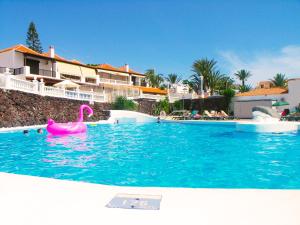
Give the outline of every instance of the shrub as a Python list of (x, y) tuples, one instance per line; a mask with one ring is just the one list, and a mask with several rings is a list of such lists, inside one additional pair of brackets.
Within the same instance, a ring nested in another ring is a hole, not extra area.
[(223, 96), (225, 97), (226, 105), (227, 108), (226, 111), (229, 112), (231, 101), (232, 99), (235, 95), (235, 91), (232, 89), (225, 89), (223, 92)]
[(154, 110), (154, 114), (157, 115), (159, 115), (161, 111), (165, 111), (168, 114), (170, 111), (170, 104), (168, 98), (163, 99), (165, 100), (160, 100), (156, 105)]
[(128, 100), (126, 97), (122, 96), (118, 96), (115, 101), (112, 105), (112, 108), (116, 110), (131, 110), (133, 111), (137, 109), (137, 106), (135, 102), (131, 100)]
[(173, 105), (173, 110), (182, 110), (184, 106), (183, 105), (183, 100), (178, 100), (174, 102)]

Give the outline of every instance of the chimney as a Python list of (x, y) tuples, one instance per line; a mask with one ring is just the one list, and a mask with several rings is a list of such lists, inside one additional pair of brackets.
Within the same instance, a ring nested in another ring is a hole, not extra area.
[(54, 46), (50, 46), (49, 49), (49, 56), (52, 58), (56, 57), (55, 56), (55, 51)]
[(126, 72), (129, 72), (129, 65), (127, 64), (125, 64), (125, 68)]

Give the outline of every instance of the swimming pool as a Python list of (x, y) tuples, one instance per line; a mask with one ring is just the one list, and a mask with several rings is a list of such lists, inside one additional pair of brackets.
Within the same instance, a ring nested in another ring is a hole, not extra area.
[(300, 189), (300, 135), (296, 133), (286, 133), (278, 134), (237, 132), (234, 125), (226, 124), (204, 124), (198, 125), (170, 123), (146, 123), (142, 124), (134, 123), (126, 124), (105, 124), (90, 126), (86, 135), (62, 137), (48, 137), (44, 130), (44, 134), (37, 134), (35, 130), (31, 130), (28, 135), (23, 135), (21, 131), (0, 133), (0, 171), (12, 173), (96, 183), (102, 184), (128, 186), (181, 187), (206, 188), (260, 188), (283, 189)]

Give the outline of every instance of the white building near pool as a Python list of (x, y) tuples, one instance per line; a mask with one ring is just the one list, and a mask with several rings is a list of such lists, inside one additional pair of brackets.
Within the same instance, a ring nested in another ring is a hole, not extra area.
[(285, 101), (290, 104), (286, 106), (277, 107), (279, 111), (287, 108), (291, 111), (295, 111), (299, 107), (300, 101), (300, 78), (288, 79), (288, 85), (287, 89), (278, 87), (261, 88), (257, 88), (248, 92), (241, 93), (237, 94), (233, 101), (234, 105), (234, 115), (238, 118), (252, 118), (252, 108), (255, 106), (265, 106), (272, 107), (272, 104), (278, 101)]
[[(68, 60), (56, 54), (54, 47), (50, 47), (48, 52), (42, 53), (37, 52), (23, 45), (19, 44), (6, 49), (0, 50), (0, 87), (8, 89), (12, 89), (57, 97), (66, 97), (81, 100), (85, 100), (105, 102), (112, 102), (118, 96), (123, 96), (134, 99), (143, 98), (157, 100), (164, 99), (168, 93), (157, 88), (152, 88), (142, 87), (141, 85), (145, 75), (130, 69), (128, 65), (120, 67), (114, 67), (108, 64), (91, 65), (82, 63), (77, 60)], [(67, 92), (55, 88), (52, 86), (65, 80), (69, 80), (79, 85), (78, 90), (67, 90)]]

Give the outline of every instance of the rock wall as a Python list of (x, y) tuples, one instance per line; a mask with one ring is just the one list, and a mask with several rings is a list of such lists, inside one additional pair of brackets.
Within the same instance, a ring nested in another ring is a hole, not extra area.
[(139, 103), (137, 111), (143, 113), (151, 115), (154, 115), (155, 105), (156, 107), (157, 103), (155, 100), (145, 99), (136, 99), (138, 100), (134, 100)]
[[(67, 99), (44, 96), (9, 90), (6, 91), (0, 88), (0, 127), (9, 127), (22, 126), (46, 124), (49, 117), (58, 122), (63, 122), (76, 121), (78, 116), (79, 108), (81, 104), (87, 104), (87, 102), (80, 101)], [(90, 106), (94, 109), (94, 115), (89, 118), (85, 116), (85, 121), (93, 121), (104, 120), (108, 119), (110, 112), (106, 110), (111, 110), (111, 104), (107, 103), (93, 103), (95, 104)]]

